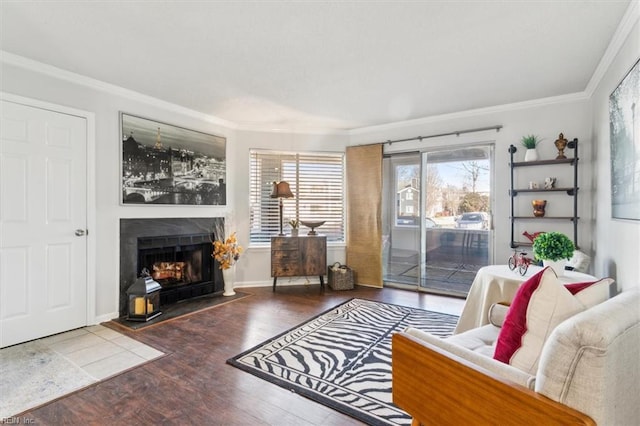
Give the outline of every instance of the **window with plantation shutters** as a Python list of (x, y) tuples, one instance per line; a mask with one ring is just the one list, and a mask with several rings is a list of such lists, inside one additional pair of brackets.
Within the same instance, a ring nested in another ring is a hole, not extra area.
[[(274, 181), (287, 181), (295, 198), (283, 199), (283, 218), (285, 234), (290, 234), (289, 220), (295, 219), (301, 221), (326, 221), (317, 231), (319, 234), (326, 235), (329, 242), (344, 242), (344, 153), (295, 153), (257, 150), (250, 150), (250, 157), (250, 239), (252, 243), (269, 243), (271, 236), (279, 234), (279, 200), (270, 198)], [(301, 225), (300, 235), (305, 235), (308, 229)]]

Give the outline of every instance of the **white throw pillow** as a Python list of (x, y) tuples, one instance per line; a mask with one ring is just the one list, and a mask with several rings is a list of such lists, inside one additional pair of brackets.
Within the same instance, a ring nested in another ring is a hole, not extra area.
[(496, 346), (494, 357), (532, 375), (536, 374), (539, 359), (544, 343), (555, 327), (566, 319), (584, 310), (585, 306), (560, 282), (551, 268), (546, 268), (521, 285), (515, 296), (500, 332)]
[(576, 271), (585, 273), (589, 267), (590, 261), (590, 257), (584, 253), (578, 250), (575, 250), (571, 258), (567, 262), (566, 266), (571, 268)]

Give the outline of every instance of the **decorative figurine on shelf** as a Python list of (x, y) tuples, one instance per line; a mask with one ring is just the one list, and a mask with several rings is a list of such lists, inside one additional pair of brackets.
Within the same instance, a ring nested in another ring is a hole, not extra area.
[(555, 187), (556, 179), (555, 177), (546, 177), (544, 183), (544, 188), (547, 189), (552, 189)]
[(526, 256), (528, 254), (525, 252), (519, 252), (516, 250), (514, 250), (513, 254), (509, 257), (508, 262), (509, 269), (513, 271), (517, 266), (519, 274), (523, 276), (526, 274), (529, 265), (535, 261), (533, 259)]
[(533, 243), (534, 239), (539, 235), (543, 233), (544, 232), (535, 232), (532, 234), (527, 231), (525, 231), (521, 234), (523, 235), (527, 238)]
[(533, 209), (533, 213), (535, 217), (543, 217), (545, 214), (545, 209), (547, 201), (545, 200), (534, 200), (532, 201)]
[(564, 149), (566, 148), (568, 141), (569, 140), (565, 139), (563, 133), (559, 133), (559, 138), (555, 141), (555, 145), (558, 150), (558, 155), (555, 159), (564, 159), (568, 158), (564, 155)]

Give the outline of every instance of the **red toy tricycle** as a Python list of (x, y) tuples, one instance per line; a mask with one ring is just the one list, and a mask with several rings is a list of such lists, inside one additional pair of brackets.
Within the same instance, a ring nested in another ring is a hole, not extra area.
[(519, 272), (523, 277), (526, 273), (529, 265), (533, 263), (533, 259), (526, 257), (527, 252), (519, 252), (514, 249), (514, 253), (509, 257), (508, 262), (509, 269), (513, 271), (517, 267)]

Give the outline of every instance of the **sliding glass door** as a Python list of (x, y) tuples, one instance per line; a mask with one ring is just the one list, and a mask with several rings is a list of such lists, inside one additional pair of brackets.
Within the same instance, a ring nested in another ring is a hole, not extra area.
[(383, 279), (384, 283), (392, 282), (396, 284), (416, 286), (419, 284), (421, 261), (421, 235), (420, 231), (421, 213), (421, 160), (420, 153), (409, 153), (383, 157), (383, 207), (382, 211), (383, 235)]
[(384, 237), (384, 276), (385, 284), (416, 287), (422, 290), (465, 297), (478, 269), (490, 263), (492, 256), (491, 189), (493, 151), (491, 144), (402, 154), (393, 154), (385, 157), (383, 209)]

